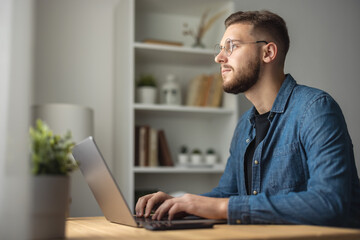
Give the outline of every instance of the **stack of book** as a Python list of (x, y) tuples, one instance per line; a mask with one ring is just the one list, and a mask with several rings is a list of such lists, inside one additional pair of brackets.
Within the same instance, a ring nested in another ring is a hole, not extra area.
[(190, 106), (213, 107), (219, 107), (221, 106), (223, 91), (222, 83), (222, 79), (220, 74), (216, 74), (208, 75), (203, 74), (196, 77), (190, 81), (188, 88), (186, 105)]
[(146, 167), (169, 166), (174, 166), (172, 159), (170, 150), (167, 141), (164, 130), (158, 130), (146, 125), (140, 126), (135, 126), (135, 166)]

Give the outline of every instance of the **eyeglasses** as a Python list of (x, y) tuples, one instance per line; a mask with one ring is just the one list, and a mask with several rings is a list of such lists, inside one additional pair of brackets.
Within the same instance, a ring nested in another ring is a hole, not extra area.
[(236, 46), (237, 45), (232, 42), (239, 42), (239, 44), (252, 44), (263, 43), (268, 44), (268, 42), (264, 40), (252, 42), (242, 42), (239, 40), (233, 40), (229, 38), (227, 39), (226, 40), (224, 46), (219, 45), (221, 44), (216, 44), (214, 48), (214, 54), (215, 58), (218, 54), (220, 54), (223, 49), (224, 49), (227, 56), (229, 56), (232, 54), (234, 46)]

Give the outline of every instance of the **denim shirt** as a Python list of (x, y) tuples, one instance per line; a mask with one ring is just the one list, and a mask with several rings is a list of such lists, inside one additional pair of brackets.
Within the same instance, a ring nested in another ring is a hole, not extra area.
[(253, 158), (251, 195), (247, 195), (246, 191), (244, 169), (244, 157), (248, 147), (255, 137), (254, 118), (255, 111), (254, 107), (245, 113), (238, 122), (230, 147), (230, 153), (225, 170), (217, 187), (203, 196), (229, 198), (228, 211), (228, 224), (264, 224), (268, 223), (283, 224), (306, 224), (351, 227), (360, 227), (360, 186), (354, 159), (353, 147), (341, 109), (331, 96), (320, 90), (300, 85), (288, 74), (277, 96), (269, 115), (270, 126), (266, 136), (256, 149)]

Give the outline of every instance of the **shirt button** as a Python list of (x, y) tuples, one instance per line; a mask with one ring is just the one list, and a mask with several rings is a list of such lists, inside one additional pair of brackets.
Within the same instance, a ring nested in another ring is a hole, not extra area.
[(246, 143), (249, 143), (250, 141), (249, 137), (247, 140), (246, 138)]
[(237, 219), (239, 220), (236, 220), (237, 225), (238, 224), (241, 224), (241, 220)]
[(255, 165), (258, 165), (259, 163), (258, 159), (257, 161), (256, 159), (254, 162)]
[(253, 192), (253, 195), (257, 195), (258, 193), (255, 189)]

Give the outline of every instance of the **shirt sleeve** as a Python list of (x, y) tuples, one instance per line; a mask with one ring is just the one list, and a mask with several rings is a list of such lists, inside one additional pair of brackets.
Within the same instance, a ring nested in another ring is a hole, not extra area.
[(349, 213), (349, 208), (351, 197), (351, 170), (354, 159), (352, 145), (351, 141), (342, 112), (336, 102), (328, 95), (322, 95), (317, 98), (308, 104), (301, 119), (300, 138), (301, 146), (306, 155), (309, 172), (309, 177), (306, 190), (301, 192), (292, 192), (287, 194), (269, 195), (261, 192), (257, 195), (245, 196), (234, 195), (230, 197), (228, 208), (228, 221), (230, 224), (243, 223), (273, 223), (312, 224), (317, 225), (340, 226), (343, 224)]

